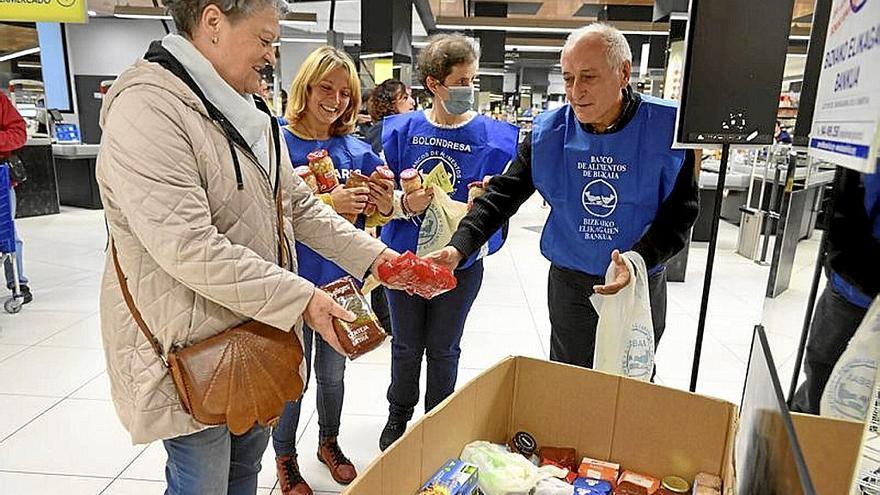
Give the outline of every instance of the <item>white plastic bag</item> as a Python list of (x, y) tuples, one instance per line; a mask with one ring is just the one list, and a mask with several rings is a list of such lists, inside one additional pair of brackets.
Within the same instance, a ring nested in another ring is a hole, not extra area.
[(573, 486), (557, 478), (547, 478), (538, 482), (535, 490), (534, 495), (573, 495)]
[(463, 461), (476, 465), (479, 470), (479, 487), (484, 495), (529, 495), (540, 480), (565, 472), (556, 466), (546, 466), (539, 468), (519, 454), (509, 452), (505, 446), (499, 445), (484, 441), (475, 441), (465, 446), (460, 457)]
[[(629, 251), (621, 254), (629, 269), (631, 276), (630, 283), (613, 296), (606, 296), (595, 294), (590, 298), (599, 315), (596, 333), (594, 368), (598, 370), (648, 382), (652, 377), (654, 366), (654, 334), (648, 285), (647, 270), (643, 258), (637, 252)], [(613, 283), (615, 276), (615, 268), (613, 260), (606, 271), (605, 284)]]
[(877, 297), (869, 309), (834, 368), (823, 392), (820, 403), (820, 415), (841, 419), (846, 419), (864, 422), (869, 408), (872, 404), (872, 396), (880, 358), (880, 297)]

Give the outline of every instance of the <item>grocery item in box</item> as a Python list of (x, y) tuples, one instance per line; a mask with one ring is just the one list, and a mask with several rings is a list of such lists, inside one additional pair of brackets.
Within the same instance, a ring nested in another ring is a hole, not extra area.
[(455, 288), (457, 284), (454, 274), (449, 270), (425, 259), (417, 257), (413, 252), (407, 251), (396, 259), (382, 264), (378, 268), (377, 272), (378, 277), (387, 287), (397, 290), (403, 290), (410, 294), (416, 294), (426, 299), (430, 299)]
[(308, 154), (307, 157), (309, 161), (309, 167), (314, 174), (318, 187), (318, 193), (327, 193), (333, 190), (339, 183), (335, 166), (326, 149), (321, 149)]
[(701, 472), (696, 475), (694, 483), (694, 487), (699, 486), (715, 489), (720, 491), (722, 487), (722, 481), (720, 477), (712, 474)]
[(578, 475), (583, 478), (589, 478), (605, 480), (611, 483), (613, 486), (616, 485), (620, 470), (619, 464), (584, 457), (578, 470)]
[(514, 434), (507, 444), (511, 452), (522, 454), (527, 459), (531, 461), (537, 449), (537, 443), (534, 437), (527, 432), (521, 431)]
[(686, 494), (690, 492), (690, 484), (682, 478), (678, 476), (667, 476), (661, 480), (660, 490), (656, 493), (659, 495), (671, 495)]
[(652, 495), (645, 486), (638, 485), (628, 481), (626, 481), (619, 484), (614, 491), (614, 495)]
[(387, 334), (380, 324), (365, 298), (351, 277), (345, 277), (320, 288), (329, 293), (334, 299), (339, 304), (356, 315), (356, 320), (352, 322), (347, 322), (337, 318), (333, 318), (333, 324), (336, 335), (345, 351), (352, 360), (380, 346)]
[(573, 484), (574, 488), (582, 488), (589, 489), (600, 495), (609, 495), (613, 489), (612, 485), (609, 481), (605, 480), (589, 478), (584, 478), (578, 477)]
[(618, 486), (626, 482), (646, 488), (648, 494), (652, 494), (658, 490), (660, 486), (660, 480), (650, 476), (629, 471), (624, 471), (621, 475), (618, 481)]
[(450, 460), (429, 479), (418, 493), (418, 495), (479, 495), (478, 482), (478, 470), (476, 466), (457, 459)]
[(541, 466), (551, 464), (573, 471), (577, 471), (577, 451), (573, 448), (549, 447), (541, 447), (538, 452)]

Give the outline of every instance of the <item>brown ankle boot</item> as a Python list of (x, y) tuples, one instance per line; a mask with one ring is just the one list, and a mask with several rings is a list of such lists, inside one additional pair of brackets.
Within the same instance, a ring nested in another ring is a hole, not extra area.
[(318, 460), (325, 464), (328, 468), (333, 479), (338, 483), (344, 485), (348, 485), (356, 478), (357, 474), (355, 467), (351, 462), (343, 453), (337, 442), (336, 437), (332, 437), (321, 440), (318, 451)]
[(301, 476), (298, 465), (296, 456), (276, 456), (276, 467), (279, 485), (282, 495), (313, 495), (313, 491)]

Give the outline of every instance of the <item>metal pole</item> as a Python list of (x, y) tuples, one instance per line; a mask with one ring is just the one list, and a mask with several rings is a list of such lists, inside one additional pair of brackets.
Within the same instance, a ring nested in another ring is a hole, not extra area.
[(695, 393), (697, 384), (707, 313), (709, 296), (716, 249), (721, 209), (730, 149), (730, 144), (726, 143), (722, 145), (722, 152), (716, 189), (716, 194), (713, 211), (711, 229), (703, 287), (702, 296), (692, 368), (690, 391)]
[[(830, 217), (823, 233), (815, 267), (813, 277), (807, 308), (804, 319), (802, 331), (796, 356), (795, 364), (787, 398), (787, 406), (791, 408), (799, 380), (799, 376), (814, 314), (816, 300), (818, 293), (818, 288), (824, 266), (827, 253), (828, 233), (831, 227), (831, 216), (833, 216), (835, 210), (836, 194), (832, 192), (829, 211), (825, 213)], [(834, 191), (840, 179), (841, 171), (841, 167), (836, 167), (833, 182), (834, 186), (831, 190)]]

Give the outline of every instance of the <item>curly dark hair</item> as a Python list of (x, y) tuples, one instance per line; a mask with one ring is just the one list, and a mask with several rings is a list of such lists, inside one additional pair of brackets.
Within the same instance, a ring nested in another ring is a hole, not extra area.
[(374, 88), (370, 93), (366, 104), (368, 112), (374, 122), (378, 122), (387, 116), (397, 114), (396, 101), (400, 96), (406, 92), (406, 86), (400, 81), (396, 79), (388, 79), (383, 82)]
[(473, 63), (479, 60), (480, 55), (477, 47), (472, 39), (460, 34), (440, 34), (431, 37), (427, 46), (420, 52), (417, 62), (417, 68), (421, 78), (422, 85), (427, 88), (427, 76), (432, 77), (442, 82), (452, 71), (454, 66), (464, 63)]

